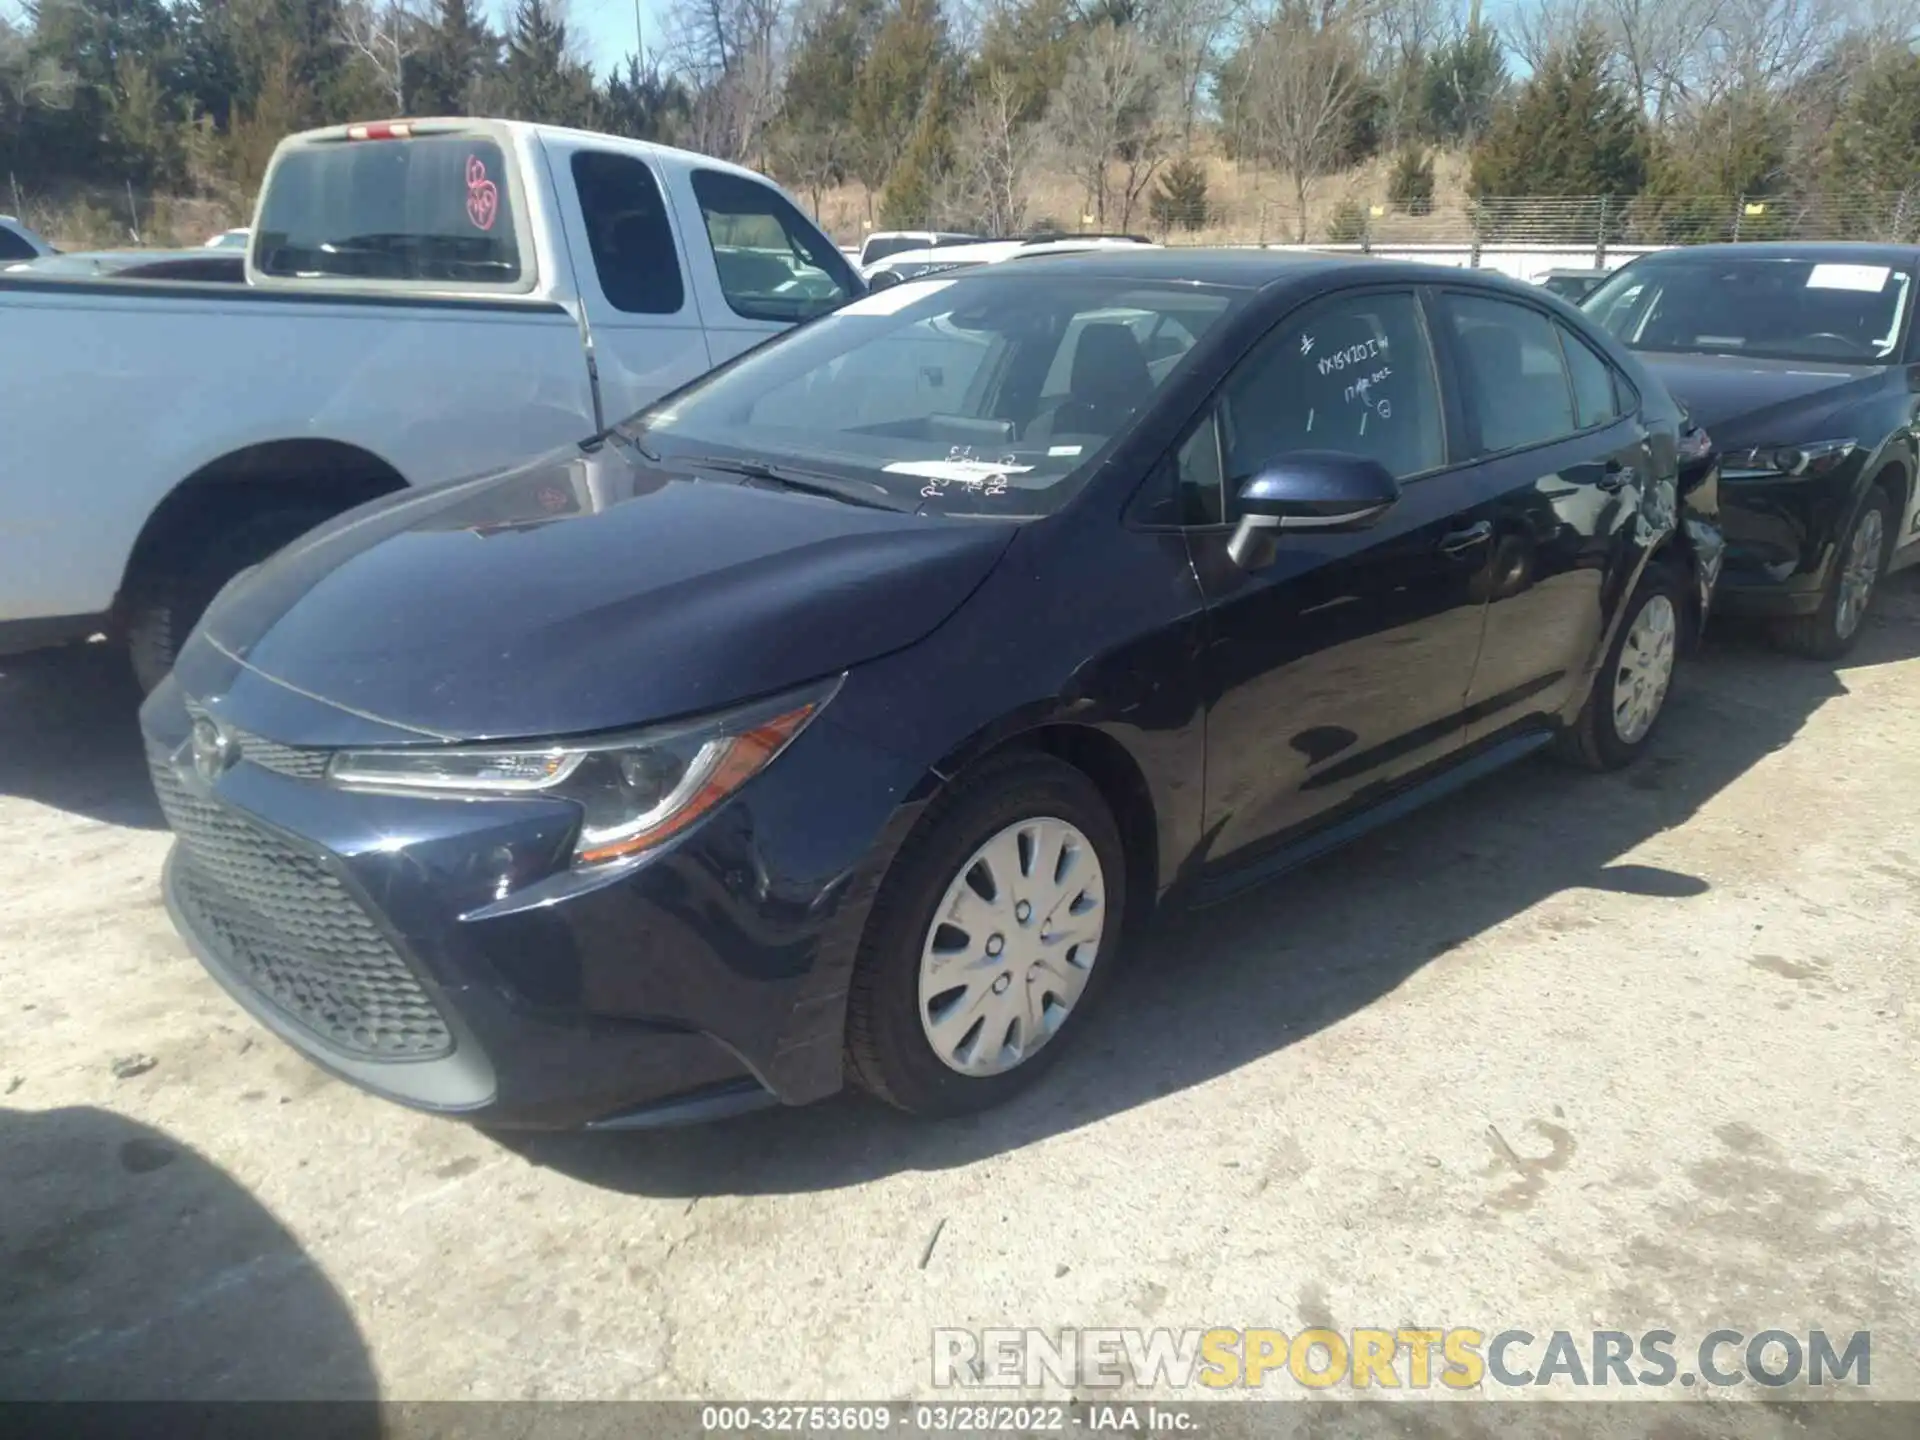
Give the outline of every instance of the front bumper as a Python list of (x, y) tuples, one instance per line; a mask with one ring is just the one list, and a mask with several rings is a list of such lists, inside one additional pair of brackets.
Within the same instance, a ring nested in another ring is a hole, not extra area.
[[(415, 1108), (505, 1127), (641, 1126), (700, 1119), (768, 1103), (805, 1103), (839, 1088), (845, 991), (872, 893), (913, 813), (903, 802), (917, 774), (819, 718), (764, 774), (675, 843), (618, 876), (580, 877), (567, 869), (577, 818), (573, 805), (549, 800), (458, 800), (347, 793), (325, 784), (308, 749), (246, 739), (236, 764), (209, 780), (190, 763), (190, 705), (177, 680), (168, 680), (141, 711), (156, 788), (177, 838), (163, 881), (171, 916), (210, 973), (254, 1016), (320, 1066), (360, 1087)], [(226, 708), (221, 721), (245, 735), (245, 716)]]
[(1719, 489), (1721, 523), (1727, 543), (1726, 561), (1714, 605), (1719, 614), (1781, 618), (1814, 613), (1822, 602), (1839, 540), (1850, 518), (1857, 476), (1852, 471), (1816, 481), (1723, 476)]

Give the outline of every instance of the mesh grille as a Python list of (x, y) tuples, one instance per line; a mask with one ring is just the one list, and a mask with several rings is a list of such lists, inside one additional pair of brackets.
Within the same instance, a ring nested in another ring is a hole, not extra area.
[[(263, 768), (294, 778), (317, 781), (323, 779), (332, 752), (324, 749), (294, 747), (229, 728), (242, 758)], [(187, 707), (190, 717), (197, 720), (206, 716), (207, 711), (189, 701)]]
[(161, 806), (182, 847), (176, 867), (176, 897), (196, 933), (219, 948), (238, 977), (291, 1018), (341, 1051), (378, 1060), (422, 1060), (448, 1054), (454, 1046), (443, 1018), (404, 960), (328, 869), (228, 808), (194, 794), (181, 784), (166, 754), (148, 753)]

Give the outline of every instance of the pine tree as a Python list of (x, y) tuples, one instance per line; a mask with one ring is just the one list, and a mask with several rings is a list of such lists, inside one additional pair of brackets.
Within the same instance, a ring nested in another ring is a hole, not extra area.
[(473, 112), (480, 81), (498, 69), (500, 42), (469, 0), (436, 0), (432, 16), (425, 26), (419, 50), (409, 60), (408, 92), (412, 98), (411, 109), (419, 115), (461, 115)]
[(1645, 182), (1647, 143), (1645, 121), (1628, 96), (1605, 76), (1606, 46), (1598, 31), (1588, 30), (1548, 57), (1512, 104), (1498, 113), (1472, 159), (1471, 188), (1476, 197), (1541, 196), (1632, 196)]
[[(950, 76), (954, 63), (947, 22), (937, 0), (892, 0), (876, 31), (852, 98), (850, 117), (853, 135), (854, 171), (871, 193), (892, 190), (891, 209), (897, 216), (913, 197), (929, 202), (938, 171), (928, 169), (945, 150)], [(893, 172), (911, 150), (921, 174), (893, 185)]]
[(1204, 228), (1210, 216), (1207, 173), (1204, 164), (1191, 156), (1183, 156), (1173, 161), (1162, 174), (1148, 204), (1150, 216), (1163, 233), (1177, 227), (1193, 232)]
[(1426, 215), (1432, 211), (1435, 185), (1435, 177), (1432, 157), (1418, 146), (1411, 146), (1399, 152), (1388, 182), (1388, 201), (1395, 207), (1410, 215)]
[(1834, 133), (1827, 164), (1828, 190), (1838, 196), (1862, 191), (1914, 195), (1907, 208), (1920, 220), (1920, 56), (1905, 47), (1891, 48), (1878, 55), (1853, 87)]
[(1424, 128), (1433, 138), (1444, 141), (1473, 141), (1486, 130), (1508, 81), (1500, 36), (1488, 25), (1471, 25), (1436, 50), (1420, 75), (1420, 109)]
[(570, 55), (567, 27), (551, 0), (517, 0), (507, 47), (501, 82), (503, 111), (511, 118), (561, 125), (586, 126), (592, 120), (594, 91), (590, 72)]

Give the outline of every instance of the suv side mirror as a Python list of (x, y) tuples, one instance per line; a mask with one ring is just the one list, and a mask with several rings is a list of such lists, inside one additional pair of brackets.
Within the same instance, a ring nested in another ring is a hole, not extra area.
[(1238, 489), (1239, 523), (1227, 547), (1230, 558), (1244, 567), (1253, 563), (1276, 531), (1297, 530), (1344, 532), (1367, 528), (1388, 511), (1399, 499), (1401, 489), (1392, 474), (1376, 460), (1341, 452), (1305, 451), (1284, 455), (1242, 483)]

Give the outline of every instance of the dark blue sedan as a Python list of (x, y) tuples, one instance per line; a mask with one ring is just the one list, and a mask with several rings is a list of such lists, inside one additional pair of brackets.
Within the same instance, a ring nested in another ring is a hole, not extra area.
[(1145, 249), (995, 266), (891, 287), (764, 345), (575, 449), (518, 470), (382, 500), (338, 518), (227, 586), (142, 712), (156, 785), (177, 836), (164, 883), (176, 925), (240, 1004), (323, 1067), (394, 1100), (495, 1125), (639, 1127), (827, 1096), (847, 1078), (910, 1112), (953, 1115), (1002, 1101), (1063, 1054), (1111, 977), (1121, 936), (1156, 906), (1226, 896), (1543, 746), (1600, 769), (1644, 752), (1717, 579), (1716, 477), (1660, 383), (1602, 330), (1550, 295), (1487, 275), (1352, 259)]

